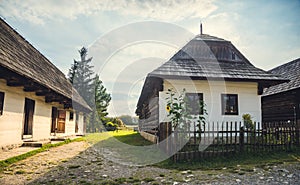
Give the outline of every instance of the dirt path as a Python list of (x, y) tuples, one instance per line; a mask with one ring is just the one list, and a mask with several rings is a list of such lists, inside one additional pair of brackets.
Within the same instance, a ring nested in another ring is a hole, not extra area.
[(85, 142), (73, 142), (68, 144), (53, 148), (51, 148), (47, 151), (43, 152), (11, 165), (2, 173), (0, 175), (0, 184), (25, 184), (29, 182), (29, 181), (33, 181), (39, 178), (48, 172), (48, 171), (66, 161), (74, 157), (80, 153), (88, 148), (88, 144)]
[(258, 167), (251, 169), (239, 169), (239, 167), (232, 169), (205, 170), (181, 171), (174, 169), (164, 169), (151, 166), (136, 166), (120, 164), (117, 159), (112, 162), (105, 157), (105, 153), (109, 152), (107, 148), (89, 147), (87, 143), (83, 142), (73, 142), (50, 150), (31, 157), (25, 160), (12, 165), (4, 173), (0, 174), (0, 184), (60, 184), (64, 185), (69, 184), (110, 184), (114, 185), (121, 184), (168, 184), (172, 185), (183, 184), (300, 184), (300, 163), (282, 164)]

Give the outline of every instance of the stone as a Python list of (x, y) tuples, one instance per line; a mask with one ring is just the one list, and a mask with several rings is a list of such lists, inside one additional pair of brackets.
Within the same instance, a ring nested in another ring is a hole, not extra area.
[(240, 179), (236, 179), (236, 182), (239, 183), (242, 181)]
[(290, 174), (286, 177), (291, 178), (295, 175), (294, 174)]
[(188, 178), (193, 178), (194, 176), (195, 175), (191, 174), (186, 177)]
[(285, 169), (278, 169), (279, 172), (289, 173), (289, 171)]

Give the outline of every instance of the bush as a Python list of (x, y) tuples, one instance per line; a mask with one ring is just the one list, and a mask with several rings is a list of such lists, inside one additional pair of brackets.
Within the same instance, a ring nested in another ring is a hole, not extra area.
[(115, 124), (111, 122), (107, 122), (105, 126), (106, 130), (109, 131), (115, 131), (116, 130), (118, 125)]
[(242, 115), (245, 126), (247, 129), (253, 130), (255, 126), (254, 125), (253, 120), (252, 122), (252, 118), (250, 114), (244, 114)]

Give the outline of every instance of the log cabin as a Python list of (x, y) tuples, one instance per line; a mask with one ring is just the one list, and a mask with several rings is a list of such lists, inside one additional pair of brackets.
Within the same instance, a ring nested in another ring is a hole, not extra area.
[(262, 98), (262, 120), (265, 122), (271, 122), (288, 121), (293, 122), (300, 121), (300, 58), (284, 64), (268, 71), (273, 74), (280, 75), (290, 80), (289, 82), (278, 84), (265, 89)]
[(74, 88), (62, 72), (18, 33), (3, 20), (0, 18), (0, 147), (7, 148), (18, 146), (27, 141), (35, 141), (48, 140), (52, 138), (72, 136), (73, 135), (81, 135), (85, 134), (85, 127), (84, 118), (85, 114), (91, 112), (91, 108), (87, 104)]
[(166, 108), (168, 95), (167, 94), (168, 90), (172, 89), (179, 92), (185, 89), (187, 98), (195, 102), (194, 100), (202, 100), (206, 105), (206, 109), (208, 114), (205, 118), (206, 122), (242, 121), (242, 114), (251, 114), (253, 121), (261, 122), (261, 97), (264, 88), (288, 81), (279, 75), (270, 73), (256, 67), (229, 41), (213, 36), (202, 34), (202, 28), (200, 34), (196, 36), (190, 41), (165, 63), (148, 74), (146, 78), (137, 104), (136, 113), (139, 118), (139, 130), (148, 138), (153, 142), (162, 140), (159, 136), (166, 137), (159, 132), (165, 132), (167, 126), (162, 126), (163, 122), (169, 125), (170, 121)]

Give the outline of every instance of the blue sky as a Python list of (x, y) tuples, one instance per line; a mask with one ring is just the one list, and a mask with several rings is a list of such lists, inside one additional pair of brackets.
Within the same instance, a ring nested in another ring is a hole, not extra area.
[[(174, 0), (166, 1), (103, 0), (99, 1), (89, 0), (42, 0), (10, 1), (0, 0), (0, 15), (16, 30), (52, 62), (66, 74), (74, 59), (79, 59), (78, 50), (83, 46), (89, 47), (89, 53), (93, 58), (96, 72), (98, 73), (113, 96), (114, 101), (109, 110), (112, 115), (129, 114), (133, 115), (135, 107), (145, 75), (172, 56), (180, 46), (192, 38), (191, 34), (199, 34), (199, 21), (203, 23), (204, 33), (230, 40), (254, 65), (265, 70), (271, 69), (281, 64), (300, 57), (300, 1), (278, 1), (246, 1), (194, 0), (178, 1)], [(165, 38), (174, 34), (172, 41)], [(187, 34), (182, 36), (183, 32), (179, 29), (185, 29)], [(108, 39), (103, 46), (103, 38)], [(146, 21), (149, 28), (142, 23)], [(175, 27), (177, 31), (169, 31)], [(131, 40), (137, 37), (141, 40)]]

